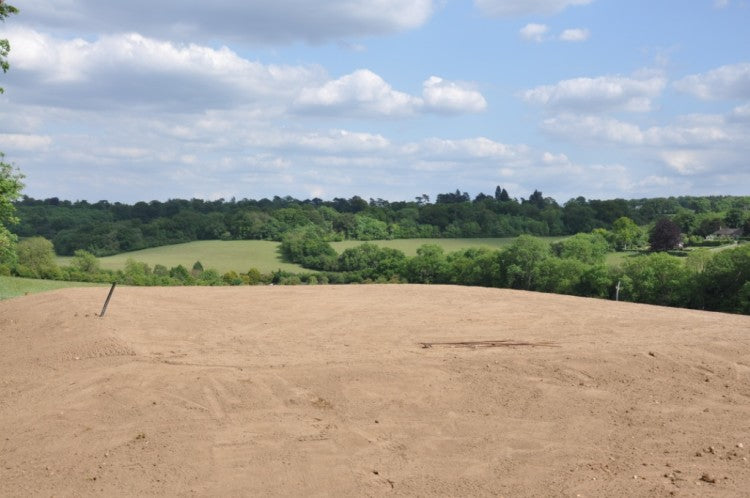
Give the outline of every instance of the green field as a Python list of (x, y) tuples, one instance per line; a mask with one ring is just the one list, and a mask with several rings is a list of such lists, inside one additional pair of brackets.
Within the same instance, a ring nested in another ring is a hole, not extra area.
[[(244, 273), (252, 267), (266, 274), (279, 269), (292, 272), (303, 272), (308, 271), (298, 265), (283, 262), (278, 251), (279, 242), (253, 240), (239, 241), (215, 241), (200, 241), (153, 248), (99, 258), (102, 268), (113, 270), (123, 269), (128, 258), (151, 265), (160, 264), (170, 268), (181, 264), (189, 269), (199, 260), (205, 269), (213, 268), (222, 273), (232, 270)], [(515, 238), (475, 238), (473, 239), (404, 239), (372, 241), (372, 243), (382, 247), (389, 247), (401, 250), (408, 256), (415, 256), (418, 248), (425, 244), (439, 244), (447, 253), (474, 247), (486, 247), (497, 249), (510, 244)], [(338, 254), (348, 248), (357, 246), (365, 242), (352, 240), (331, 243)], [(64, 266), (70, 263), (71, 257), (57, 257), (58, 265)], [(544, 239), (552, 242), (565, 237), (549, 237)]]
[(0, 300), (28, 294), (41, 292), (63, 288), (71, 287), (94, 286), (102, 286), (107, 284), (99, 284), (75, 282), (70, 282), (46, 280), (31, 279), (15, 277), (0, 276)]
[[(182, 265), (190, 270), (196, 261), (200, 261), (205, 270), (211, 268), (223, 273), (232, 270), (239, 272), (246, 272), (253, 267), (266, 274), (279, 269), (292, 272), (303, 272), (308, 271), (298, 265), (283, 262), (278, 251), (279, 243), (275, 242), (254, 240), (250, 241), (201, 241), (165, 246), (118, 254), (113, 256), (99, 258), (102, 268), (113, 270), (123, 269), (127, 260), (131, 258), (137, 261), (146, 263), (153, 267), (156, 264), (161, 264), (169, 268)], [(58, 265), (68, 265), (71, 257), (58, 257)]]
[[(160, 264), (170, 268), (181, 264), (190, 270), (196, 261), (200, 261), (205, 269), (212, 268), (222, 273), (232, 270), (244, 273), (252, 267), (266, 274), (279, 269), (292, 272), (309, 272), (299, 265), (282, 262), (278, 249), (279, 242), (253, 240), (239, 241), (194, 241), (193, 242), (147, 249), (99, 258), (102, 268), (114, 270), (123, 269), (128, 258), (151, 265)], [(467, 239), (402, 239), (370, 241), (375, 245), (402, 250), (407, 256), (415, 256), (418, 248), (425, 244), (438, 244), (448, 253), (470, 248), (486, 247), (492, 249), (499, 249), (510, 244), (515, 238), (469, 238)], [(619, 265), (627, 258), (641, 253), (635, 251), (609, 253), (606, 260), (609, 265)], [(365, 243), (362, 241), (350, 240), (330, 243), (339, 254), (344, 250)], [(57, 257), (58, 265), (68, 265), (71, 257)], [(544, 237), (543, 239), (551, 243), (566, 237)], [(729, 245), (710, 249), (716, 252), (733, 246)]]
[[(160, 264), (170, 268), (181, 264), (190, 270), (196, 261), (200, 261), (205, 269), (212, 268), (222, 273), (232, 270), (244, 273), (253, 267), (266, 274), (280, 269), (291, 272), (302, 273), (309, 271), (298, 265), (282, 262), (278, 242), (253, 240), (239, 241), (194, 241), (193, 242), (147, 249), (100, 258), (101, 268), (113, 270), (123, 269), (128, 258), (151, 265)], [(402, 250), (407, 256), (415, 256), (418, 248), (425, 244), (438, 244), (448, 253), (470, 248), (486, 247), (492, 249), (499, 249), (510, 244), (515, 238), (504, 238), (430, 239), (404, 239), (369, 241), (374, 245)], [(637, 251), (608, 253), (606, 260), (607, 264), (618, 267), (628, 258), (644, 253)], [(330, 243), (340, 255), (345, 249), (361, 245), (363, 241), (350, 240)], [(57, 257), (57, 263), (62, 266), (70, 264), (71, 257)], [(736, 246), (731, 244), (724, 246), (711, 248), (712, 253)], [(542, 237), (551, 243), (567, 237)]]

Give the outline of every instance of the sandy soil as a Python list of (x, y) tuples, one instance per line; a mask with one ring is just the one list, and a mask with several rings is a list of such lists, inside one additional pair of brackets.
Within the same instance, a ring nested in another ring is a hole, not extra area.
[[(117, 288), (106, 317), (97, 317), (108, 288), (67, 289), (0, 302), (0, 496), (54, 495), (347, 496), (417, 495), (434, 496), (748, 496), (750, 480), (750, 317), (504, 290), (442, 286), (362, 286), (201, 288)], [(511, 340), (528, 345), (471, 347), (421, 343)]]

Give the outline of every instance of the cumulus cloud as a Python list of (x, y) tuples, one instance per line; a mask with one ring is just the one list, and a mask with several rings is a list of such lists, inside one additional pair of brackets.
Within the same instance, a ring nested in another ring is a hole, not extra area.
[(429, 19), (434, 9), (433, 0), (322, 0), (312, 3), (301, 0), (256, 0), (248, 2), (221, 0), (210, 2), (195, 0), (163, 0), (156, 2), (145, 0), (135, 0), (127, 2), (104, 2), (97, 0), (67, 0), (64, 5), (52, 0), (38, 0), (23, 6), (24, 21), (62, 31), (75, 29), (86, 32), (137, 32), (152, 37), (198, 41), (213, 40), (276, 43), (286, 43), (297, 40), (316, 42), (391, 33), (419, 27)]
[(299, 108), (305, 110), (320, 110), (360, 114), (391, 116), (400, 116), (412, 114), (422, 104), (419, 99), (403, 92), (396, 91), (378, 75), (369, 70), (361, 69), (335, 80), (327, 82), (321, 86), (303, 89), (295, 102)]
[(107, 36), (94, 41), (59, 39), (32, 30), (16, 29), (9, 34), (13, 40), (14, 71), (8, 74), (9, 85), (15, 85), (14, 95), (19, 99), (64, 107), (89, 105), (99, 107), (140, 105), (162, 108), (177, 107), (181, 109), (234, 106), (269, 98), (288, 98), (313, 81), (323, 80), (325, 72), (318, 66), (267, 65), (245, 59), (226, 47), (216, 49), (194, 44), (180, 44), (152, 39), (135, 33)]
[(386, 138), (379, 134), (356, 132), (341, 129), (337, 130), (333, 130), (327, 133), (307, 133), (296, 136), (287, 136), (286, 143), (290, 146), (297, 144), (301, 147), (322, 151), (339, 153), (358, 152), (372, 152), (385, 149), (390, 146), (390, 142)]
[(536, 14), (553, 14), (561, 11), (571, 6), (590, 4), (594, 0), (474, 0), (475, 5), (486, 15), (496, 17), (505, 17), (520, 16)]
[(559, 37), (561, 41), (572, 42), (578, 42), (585, 41), (589, 38), (590, 34), (589, 30), (580, 28), (573, 28), (571, 29), (565, 29)]
[(674, 83), (675, 88), (683, 92), (688, 93), (705, 100), (722, 99), (750, 99), (750, 61), (729, 65), (725, 65), (707, 72), (688, 76)]
[(650, 111), (653, 107), (653, 99), (660, 95), (666, 84), (666, 80), (663, 76), (655, 74), (635, 78), (619, 76), (605, 76), (593, 78), (584, 77), (560, 81), (554, 85), (544, 85), (522, 92), (521, 96), (526, 102), (554, 109), (594, 112), (613, 110), (622, 110), (634, 112), (643, 112)]
[(329, 114), (381, 116), (407, 116), (422, 112), (434, 112), (451, 114), (480, 112), (484, 110), (487, 104), (482, 94), (467, 83), (448, 81), (434, 75), (423, 83), (423, 96), (419, 97), (395, 90), (377, 74), (365, 69), (361, 69), (335, 80), (329, 81), (322, 85), (303, 89), (296, 100), (295, 105), (299, 111)]
[(580, 42), (585, 41), (589, 38), (590, 34), (589, 30), (581, 28), (576, 28), (566, 29), (558, 36), (548, 36), (549, 28), (546, 24), (530, 23), (519, 30), (520, 37), (528, 41), (532, 41), (538, 43), (551, 40), (558, 40), (566, 42)]
[(478, 137), (461, 140), (431, 138), (416, 144), (412, 144), (405, 149), (413, 154), (417, 154), (425, 158), (438, 159), (442, 161), (467, 159), (468, 158), (483, 160), (490, 159), (518, 160), (527, 158), (530, 148), (524, 145), (510, 145), (495, 141), (485, 137)]
[(722, 147), (732, 143), (739, 143), (743, 141), (743, 131), (732, 128), (722, 116), (705, 115), (685, 116), (673, 123), (665, 126), (654, 126), (647, 128), (612, 118), (588, 115), (565, 114), (542, 121), (542, 126), (544, 130), (555, 135), (575, 140), (601, 141), (624, 145), (634, 145), (654, 147)]
[(525, 26), (521, 28), (519, 32), (522, 38), (530, 41), (534, 41), (538, 43), (544, 41), (544, 38), (549, 29), (547, 25), (534, 23), (530, 23)]
[(432, 76), (423, 83), (423, 98), (426, 108), (431, 111), (447, 113), (473, 113), (480, 112), (486, 109), (487, 103), (483, 95), (469, 84), (461, 82), (448, 81), (436, 76)]
[(542, 129), (551, 134), (573, 140), (604, 141), (621, 144), (636, 145), (642, 144), (644, 140), (644, 134), (638, 126), (620, 121), (615, 119), (589, 115), (563, 114), (564, 115), (546, 119), (541, 124)]
[[(628, 152), (636, 152), (641, 159), (648, 158), (673, 172), (687, 177), (706, 178), (713, 182), (721, 177), (738, 179), (750, 175), (738, 173), (746, 169), (746, 158), (750, 151), (750, 145), (747, 140), (747, 130), (742, 123), (734, 120), (735, 112), (725, 115), (693, 115), (681, 116), (673, 122), (662, 126), (641, 127), (637, 124), (599, 116), (567, 114), (547, 119), (542, 123), (542, 129), (550, 134), (573, 141), (578, 144), (585, 143), (598, 147), (617, 146)], [(696, 188), (691, 184), (684, 184), (684, 188)], [(730, 187), (732, 182), (727, 180), (725, 186)]]

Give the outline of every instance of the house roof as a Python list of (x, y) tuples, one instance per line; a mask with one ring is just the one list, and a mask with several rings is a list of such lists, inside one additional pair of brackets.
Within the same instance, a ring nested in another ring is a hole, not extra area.
[(743, 232), (742, 228), (721, 228), (717, 230), (711, 235), (720, 236), (741, 236)]

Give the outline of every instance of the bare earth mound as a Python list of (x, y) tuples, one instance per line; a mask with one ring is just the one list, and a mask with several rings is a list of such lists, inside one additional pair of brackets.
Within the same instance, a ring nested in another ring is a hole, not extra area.
[(382, 495), (505, 496), (747, 496), (750, 481), (750, 317), (701, 312), (505, 290), (441, 286), (363, 286), (202, 288), (117, 288), (106, 317), (98, 318), (107, 288), (68, 289), (0, 302), (0, 495), (137, 495), (150, 494), (233, 496)]

